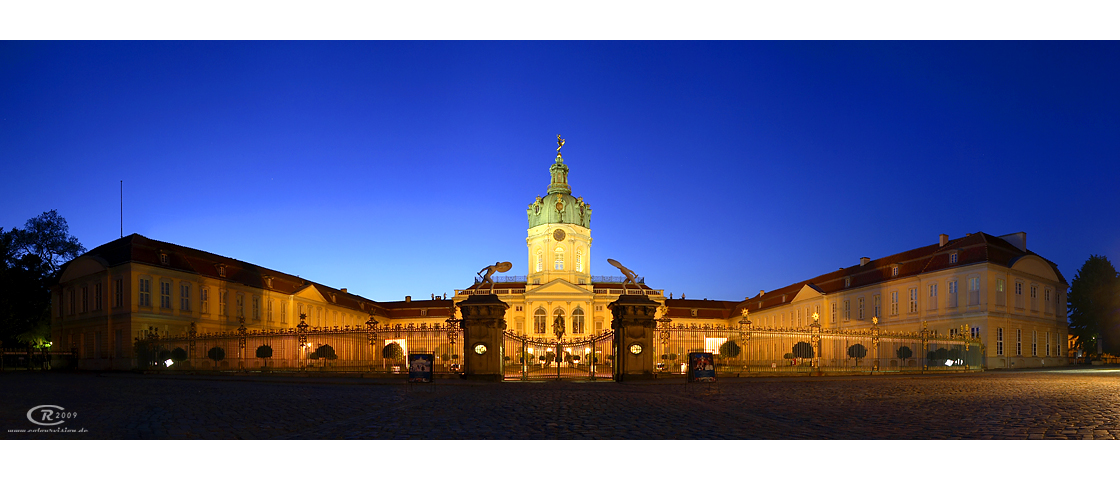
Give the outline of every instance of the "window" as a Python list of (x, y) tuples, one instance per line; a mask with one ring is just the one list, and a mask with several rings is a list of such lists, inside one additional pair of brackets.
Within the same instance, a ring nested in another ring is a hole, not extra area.
[(947, 307), (952, 308), (957, 307), (958, 297), (958, 286), (956, 280), (952, 280), (947, 283), (948, 290)]
[(226, 272), (225, 265), (218, 264), (217, 267), (218, 274), (221, 278), (226, 276)]
[(845, 288), (846, 288), (850, 287), (851, 283), (851, 281), (850, 277), (846, 277), (844, 280), (844, 284)]
[(286, 302), (282, 301), (280, 303), (280, 323), (282, 324), (286, 324), (287, 322), (286, 309)]
[(873, 296), (873, 309), (875, 317), (881, 317), (881, 296), (877, 294)]
[(103, 291), (101, 283), (96, 283), (94, 290), (94, 310), (99, 312), (102, 308), (102, 301)]
[(181, 284), (180, 289), (180, 310), (186, 312), (190, 311), (190, 284)]
[(576, 307), (572, 314), (572, 334), (585, 334), (585, 316), (584, 312), (581, 307)]
[(542, 334), (546, 333), (546, 320), (547, 316), (546, 312), (543, 307), (538, 307), (534, 313), (534, 332), (537, 334)]
[(160, 283), (160, 291), (161, 297), (160, 304), (160, 308), (165, 308), (169, 309), (172, 308), (171, 299), (171, 281), (161, 280)]
[(595, 311), (603, 311), (604, 309), (605, 308), (601, 305), (596, 305), (595, 307)]
[(1032, 357), (1037, 357), (1037, 348), (1038, 338), (1037, 331), (1033, 329), (1032, 334), (1032, 340), (1031, 353)]
[(83, 285), (80, 290), (81, 290), (81, 308), (80, 312), (85, 313), (89, 311), (89, 295), (88, 286)]
[(209, 314), (208, 303), (208, 288), (200, 288), (200, 309), (201, 313), (205, 314)]
[(1016, 356), (1022, 356), (1022, 340), (1021, 329), (1016, 329)]
[(846, 321), (850, 320), (850, 301), (848, 300), (844, 300), (844, 314), (843, 318), (845, 322)]
[(1003, 328), (1001, 327), (997, 329), (996, 355), (1003, 355)]
[(1046, 356), (1050, 356), (1051, 352), (1051, 348), (1050, 333), (1048, 330), (1046, 333)]
[(576, 271), (582, 273), (583, 271), (583, 257), (581, 249), (577, 249), (576, 254)]
[(1005, 296), (1006, 296), (1005, 287), (1005, 280), (1001, 278), (996, 278), (996, 306), (1004, 306), (1006, 301)]
[(159, 255), (160, 261), (162, 265), (169, 265), (169, 258), (168, 254), (164, 253), (160, 253)]
[(937, 309), (938, 285), (935, 283), (928, 285), (928, 291), (929, 297), (927, 301), (928, 303), (927, 307), (929, 310), (933, 310)]
[(543, 269), (543, 255), (542, 253), (539, 249), (536, 254), (536, 260), (535, 271), (540, 273)]
[(237, 293), (235, 299), (236, 297), (236, 313), (239, 318), (244, 318), (244, 295), (241, 293)]
[(979, 277), (973, 277), (968, 279), (969, 293), (968, 291), (969, 305), (972, 306), (979, 305), (979, 301), (980, 281)]
[(228, 300), (228, 290), (220, 290), (219, 295), (219, 315), (228, 316), (227, 302)]
[(514, 310), (518, 312), (523, 311), (523, 306), (521, 305), (516, 305)]
[(69, 301), (69, 314), (74, 315), (76, 312), (75, 293), (73, 289), (70, 289), (68, 293), (69, 293), (68, 297)]
[(117, 278), (119, 279), (114, 279), (114, 307), (123, 307), (123, 279)]
[(956, 264), (958, 261), (958, 253), (955, 252), (950, 254), (949, 258), (949, 262), (952, 264)]
[(256, 296), (252, 296), (252, 318), (255, 320), (260, 320), (260, 297)]
[(1038, 286), (1032, 284), (1030, 287), (1030, 308), (1033, 312), (1038, 310), (1037, 298), (1037, 294)]
[(1024, 308), (1023, 293), (1023, 284), (1017, 280), (1014, 285), (1015, 287), (1015, 308)]
[(970, 331), (971, 338), (979, 338), (980, 334), (980, 327), (972, 327), (971, 326)]
[(139, 306), (150, 307), (151, 303), (150, 297), (151, 293), (151, 280), (141, 278), (139, 281), (139, 297), (138, 295)]
[(891, 315), (898, 315), (899, 311), (898, 306), (898, 293), (899, 292), (895, 291), (890, 292), (891, 296)]
[(897, 277), (899, 273), (899, 268), (896, 264), (896, 266), (892, 266), (892, 268), (891, 273), (892, 277)]
[(421, 309), (420, 314), (420, 316), (427, 316), (428, 314), (428, 310), (426, 309)]
[(837, 304), (836, 302), (832, 302), (832, 311), (831, 318), (834, 323), (838, 320), (839, 320), (837, 316)]
[(554, 252), (554, 270), (564, 270), (564, 251), (562, 247), (557, 247)]
[(864, 319), (864, 297), (857, 297), (857, 318), (861, 320)]
[(917, 313), (918, 309), (918, 301), (917, 288), (909, 288), (909, 313)]
[(1049, 314), (1054, 312), (1053, 306), (1055, 305), (1051, 302), (1051, 291), (1048, 287), (1044, 291), (1044, 299), (1045, 313)]

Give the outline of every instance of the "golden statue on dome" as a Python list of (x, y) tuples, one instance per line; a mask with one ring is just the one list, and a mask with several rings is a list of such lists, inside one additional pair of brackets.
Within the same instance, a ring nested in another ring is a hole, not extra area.
[(563, 146), (565, 142), (565, 140), (561, 138), (561, 134), (557, 134), (557, 141), (558, 145), (557, 152), (557, 156), (561, 156), (561, 154), (560, 150)]

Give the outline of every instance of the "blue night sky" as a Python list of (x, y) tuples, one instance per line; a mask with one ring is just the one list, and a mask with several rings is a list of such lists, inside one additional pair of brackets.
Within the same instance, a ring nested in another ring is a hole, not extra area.
[(557, 133), (564, 135), (570, 185), (593, 207), (591, 274), (618, 275), (605, 259), (618, 259), (657, 288), (694, 298), (736, 300), (854, 264), (936, 242), (938, 234), (1027, 232), (1028, 247), (1056, 263), (1068, 280), (1092, 253), (1120, 261), (1117, 183), (1120, 176), (1120, 42), (12, 42), (0, 42), (0, 163), (5, 181), (0, 200), (0, 226), (9, 229), (56, 208), (85, 247), (91, 248), (120, 237), (120, 180), (124, 181), (124, 231), (243, 260), (380, 300), (423, 298), (468, 287), (479, 268), (497, 261), (513, 261), (512, 275), (526, 274), (526, 206), (547, 188)]

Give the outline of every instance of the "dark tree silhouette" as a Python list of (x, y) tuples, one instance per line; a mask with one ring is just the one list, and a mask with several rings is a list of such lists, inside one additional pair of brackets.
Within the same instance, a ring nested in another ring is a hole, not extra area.
[(170, 357), (173, 361), (177, 363), (185, 361), (188, 359), (188, 355), (187, 351), (180, 347), (178, 347), (171, 351), (171, 357)]
[(847, 350), (847, 355), (851, 358), (856, 359), (857, 363), (863, 358), (867, 355), (867, 351), (866, 347), (861, 344), (855, 344), (850, 346)]
[(255, 355), (257, 358), (261, 358), (265, 360), (265, 367), (267, 367), (267, 360), (273, 356), (273, 350), (271, 346), (267, 345), (260, 345), (256, 350)]
[(813, 358), (813, 353), (814, 351), (812, 345), (807, 342), (797, 342), (793, 347), (791, 353), (794, 358), (802, 359), (809, 358)]
[(66, 220), (52, 210), (25, 222), (24, 229), (15, 228), (7, 231), (0, 227), (0, 307), (0, 339), (6, 347), (21, 344), (44, 347), (50, 339), (50, 289), (60, 266), (85, 251), (75, 237), (69, 235)]
[(719, 349), (719, 353), (722, 358), (730, 359), (731, 358), (736, 358), (741, 354), (741, 349), (734, 340), (728, 340), (721, 345)]
[(913, 356), (913, 352), (911, 348), (907, 346), (901, 346), (896, 353), (897, 358), (904, 360), (911, 358)]
[(225, 358), (225, 353), (223, 348), (217, 346), (210, 349), (207, 353), (208, 358), (215, 362), (215, 366), (216, 368), (218, 363)]
[(1120, 292), (1120, 283), (1117, 271), (1106, 257), (1093, 255), (1079, 269), (1072, 282), (1068, 298), (1069, 333), (1076, 336), (1074, 346), (1088, 354), (1095, 355), (1100, 342), (1103, 352), (1120, 355), (1120, 302), (1117, 297)]

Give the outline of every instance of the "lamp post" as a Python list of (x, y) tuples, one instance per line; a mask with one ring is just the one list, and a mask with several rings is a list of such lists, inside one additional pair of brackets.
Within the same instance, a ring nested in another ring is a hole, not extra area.
[(819, 313), (814, 312), (811, 317), (813, 319), (813, 323), (811, 324), (812, 334), (811, 340), (812, 340), (814, 348), (812, 363), (817, 369), (818, 374), (820, 373), (821, 337), (821, 326), (819, 322)]
[[(378, 323), (375, 319), (373, 314), (371, 313), (368, 320), (365, 324), (367, 328), (367, 340), (370, 347), (371, 357), (371, 361), (376, 355), (375, 345), (377, 338), (377, 334), (375, 330)], [(369, 364), (369, 369), (373, 371), (373, 363), (372, 360)]]
[[(297, 337), (301, 351), (306, 351), (307, 343), (307, 333), (308, 325), (305, 321), (306, 317), (306, 313), (301, 313), (299, 317), (301, 321), (297, 326), (298, 337)], [(304, 362), (300, 362), (299, 368), (302, 370), (305, 366)]]
[(880, 367), (879, 346), (879, 333), (878, 320), (877, 316), (873, 316), (872, 321), (873, 325), (871, 329), (872, 333), (872, 347), (875, 354), (872, 372), (878, 371)]
[(750, 369), (749, 343), (751, 336), (750, 332), (751, 322), (748, 318), (749, 311), (746, 307), (741, 310), (742, 318), (739, 322), (740, 326), (740, 334), (744, 352), (745, 362), (744, 368), (748, 373)]
[(239, 318), (239, 328), (237, 329), (239, 340), (238, 344), (239, 348), (239, 369), (244, 370), (245, 357), (244, 353), (246, 345), (246, 334), (247, 330), (244, 323), (244, 317), (242, 314)]

